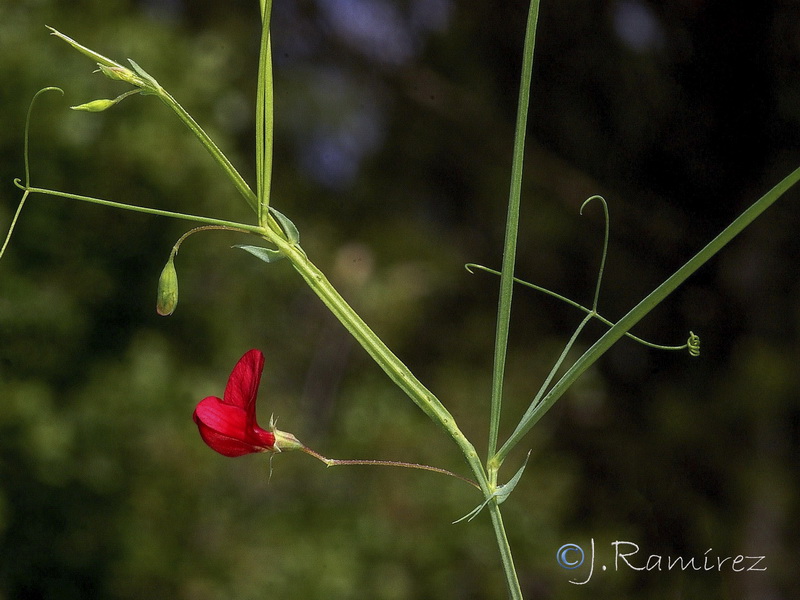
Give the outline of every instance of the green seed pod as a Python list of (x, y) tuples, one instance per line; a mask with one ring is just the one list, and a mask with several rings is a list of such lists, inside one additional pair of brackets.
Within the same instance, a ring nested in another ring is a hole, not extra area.
[(174, 256), (171, 255), (160, 276), (158, 285), (157, 298), (157, 311), (159, 315), (168, 316), (174, 312), (178, 302), (178, 282), (177, 273), (174, 264)]
[(73, 110), (92, 112), (102, 112), (116, 104), (116, 100), (104, 99), (100, 99), (79, 105), (70, 107)]

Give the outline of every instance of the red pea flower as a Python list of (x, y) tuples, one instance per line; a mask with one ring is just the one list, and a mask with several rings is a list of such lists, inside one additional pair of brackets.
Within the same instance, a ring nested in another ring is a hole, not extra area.
[(213, 396), (207, 397), (198, 404), (193, 414), (193, 418), (205, 443), (217, 452), (225, 456), (234, 457), (260, 452), (279, 452), (283, 450), (300, 449), (305, 447), (291, 434), (277, 430), (271, 421), (269, 430), (262, 429), (256, 421), (256, 398), (265, 361), (263, 353), (253, 348), (243, 355), (234, 368), (230, 376), (225, 389), (223, 399)]

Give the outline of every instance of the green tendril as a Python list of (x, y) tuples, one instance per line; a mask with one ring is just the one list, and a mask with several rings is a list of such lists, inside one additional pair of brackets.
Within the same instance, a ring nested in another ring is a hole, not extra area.
[(688, 347), (689, 352), (692, 357), (698, 357), (700, 354), (700, 338), (690, 330), (690, 335), (687, 341), (686, 347)]
[(31, 117), (33, 108), (36, 101), (41, 94), (51, 91), (57, 91), (63, 95), (65, 93), (60, 88), (54, 87), (46, 87), (39, 90), (33, 97), (29, 105), (26, 118), (24, 131), (23, 154), (25, 177), (25, 186), (21, 185), (18, 178), (14, 180), (15, 185), (24, 191), (10, 224), (8, 232), (3, 244), (0, 248), (0, 259), (2, 258), (9, 243), (23, 208), (30, 193), (30, 172), (29, 149), (29, 136)]
[[(541, 286), (526, 281), (514, 276), (514, 282), (543, 293), (582, 311), (591, 317), (596, 318), (606, 325), (613, 327), (614, 323), (600, 314), (562, 295)], [(679, 351), (688, 349), (692, 356), (699, 356), (699, 337), (690, 332), (690, 337), (686, 344), (678, 346), (662, 345), (650, 342), (630, 333), (626, 333), (625, 336), (645, 346), (655, 349), (670, 351)], [(466, 263), (465, 268), (469, 273), (474, 274), (474, 270), (478, 270), (495, 275), (500, 275), (500, 272), (485, 266), (474, 263)]]
[(595, 195), (584, 201), (578, 213), (583, 215), (583, 210), (586, 205), (595, 199), (600, 201), (603, 209), (605, 223), (604, 230), (604, 239), (600, 265), (592, 305), (592, 311), (596, 313), (598, 304), (601, 285), (604, 272), (607, 255), (610, 229), (609, 224), (610, 221), (607, 203), (603, 196)]
[[(597, 199), (602, 205), (604, 217), (604, 236), (602, 252), (598, 275), (592, 302), (592, 308), (588, 308), (566, 297), (541, 286), (513, 277), (514, 282), (551, 296), (576, 308), (586, 313), (587, 317), (579, 327), (579, 332), (587, 324), (589, 319), (596, 318), (610, 327), (615, 324), (599, 314), (597, 310), (602, 280), (606, 264), (610, 231), (610, 220), (607, 202), (602, 196), (594, 195), (585, 200), (581, 206), (579, 213), (581, 216), (586, 205)], [(648, 341), (629, 333), (624, 333), (627, 337), (645, 346), (659, 350), (676, 351), (687, 349), (692, 357), (699, 356), (700, 341), (698, 336), (691, 332), (686, 344), (678, 346), (671, 346), (656, 344)], [(473, 269), (477, 269), (500, 277), (501, 272), (475, 263), (466, 263), (465, 268), (469, 273), (474, 273)]]
[[(583, 209), (593, 200), (597, 200), (602, 204), (605, 223), (603, 238), (603, 250), (600, 260), (600, 267), (597, 274), (597, 281), (592, 299), (592, 308), (587, 308), (581, 304), (546, 288), (524, 280), (514, 276), (514, 282), (525, 286), (564, 302), (586, 313), (590, 318), (594, 317), (611, 328), (615, 324), (597, 312), (597, 305), (600, 299), (600, 287), (602, 283), (608, 254), (609, 225), (608, 204), (603, 196), (592, 196), (584, 201), (580, 209), (580, 214), (583, 215)], [(700, 356), (700, 338), (690, 331), (688, 341), (681, 346), (667, 346), (647, 341), (630, 333), (624, 334), (629, 338), (645, 346), (659, 350), (679, 351), (688, 349), (691, 356)], [(463, 267), (470, 273), (474, 273), (473, 268), (494, 275), (501, 275), (500, 271), (474, 263), (468, 263)], [(589, 321), (584, 321), (581, 328)]]

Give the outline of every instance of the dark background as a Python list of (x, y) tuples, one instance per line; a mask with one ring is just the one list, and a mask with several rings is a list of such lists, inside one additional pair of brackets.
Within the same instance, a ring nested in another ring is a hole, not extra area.
[[(420, 462), (467, 472), (455, 446), (403, 396), (354, 344), (286, 264), (267, 265), (229, 247), (248, 238), (215, 231), (188, 238), (177, 258), (181, 303), (170, 319), (155, 315), (158, 273), (187, 224), (55, 198), (31, 197), (0, 267), (0, 598), (283, 598), (474, 599), (506, 597), (489, 518), (450, 525), (479, 502), (478, 494), (460, 482), (425, 473), (361, 467), (328, 469), (304, 455), (276, 456), (270, 482), (267, 456), (224, 459), (203, 445), (189, 416), (203, 396), (221, 395), (231, 367), (248, 348), (260, 347), (268, 358), (258, 403), (262, 424), (274, 413), (282, 427), (327, 456)], [(675, 598), (790, 599), (800, 595), (798, 346), (798, 191), (793, 190), (636, 327), (635, 333), (660, 344), (682, 344), (691, 330), (702, 336), (702, 356), (657, 351), (623, 339), (572, 388), (511, 455), (502, 474), (508, 479), (532, 448), (528, 471), (503, 509), (526, 598)], [(273, 23), (277, 123), (272, 203), (297, 223), (305, 250), (384, 339), (441, 398), (482, 453), (485, 449), (497, 279), (463, 270), (466, 261), (499, 266), (527, 4), (442, 0), (275, 0)], [(599, 309), (610, 319), (619, 318), (800, 162), (800, 4), (774, 1), (739, 6), (722, 0), (543, 1), (540, 20), (529, 127), (517, 274), (589, 305), (600, 259), (603, 223), (598, 205), (577, 214), (586, 197), (602, 193), (611, 208), (611, 240)], [(43, 97), (35, 112), (31, 134), (32, 184), (118, 201), (251, 222), (247, 207), (184, 127), (154, 98), (134, 96), (103, 114), (74, 113), (67, 106), (121, 93), (126, 87), (92, 73), (93, 63), (46, 33), (48, 24), (121, 63), (130, 56), (161, 82), (203, 125), (249, 181), (254, 181), (253, 121), (259, 28), (257, 2), (10, 0), (0, 7), (0, 224), (9, 224), (19, 197), (12, 178), (23, 176), (22, 133), (28, 101), (39, 88), (55, 84), (66, 92)], [(530, 290), (516, 289), (502, 436), (510, 432), (583, 315)], [(666, 556), (733, 557), (763, 554), (764, 572), (702, 571), (666, 572)], [(593, 578), (585, 587), (586, 567), (566, 572), (554, 560), (559, 546), (576, 542), (588, 551), (593, 538), (597, 556)], [(612, 541), (638, 543), (633, 565), (642, 566), (650, 554), (664, 556), (663, 571), (614, 570)], [(593, 324), (577, 344), (586, 349), (604, 329)]]

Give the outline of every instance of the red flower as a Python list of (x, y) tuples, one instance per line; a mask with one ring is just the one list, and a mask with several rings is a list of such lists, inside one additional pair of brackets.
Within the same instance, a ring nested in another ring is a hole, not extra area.
[(264, 356), (261, 351), (253, 349), (244, 354), (234, 368), (226, 386), (223, 399), (213, 396), (204, 398), (196, 407), (193, 417), (202, 438), (213, 450), (230, 458), (256, 452), (279, 452), (284, 449), (302, 448), (304, 446), (290, 434), (276, 430), (272, 425), (269, 431), (261, 428), (256, 421), (256, 397), (264, 365)]

